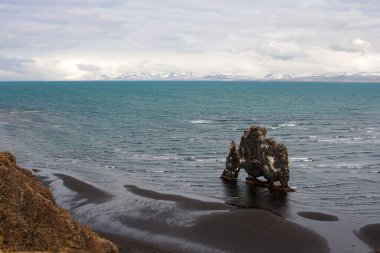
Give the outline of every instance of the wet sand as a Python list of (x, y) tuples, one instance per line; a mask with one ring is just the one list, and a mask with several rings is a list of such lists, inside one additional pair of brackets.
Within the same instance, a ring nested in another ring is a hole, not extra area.
[(136, 195), (147, 198), (156, 200), (160, 200), (176, 202), (177, 206), (178, 206), (184, 209), (195, 210), (226, 210), (231, 208), (224, 203), (212, 202), (207, 202), (199, 200), (189, 198), (182, 196), (170, 194), (161, 193), (150, 190), (140, 188), (136, 186), (132, 185), (125, 185), (125, 187), (128, 191), (133, 193)]
[(112, 195), (94, 186), (68, 175), (55, 173), (57, 174), (53, 174), (63, 181), (63, 185), (72, 191), (76, 193), (75, 198), (74, 196), (74, 201), (78, 201), (74, 206), (74, 208), (85, 205), (91, 203), (100, 204), (108, 201), (112, 199)]
[(160, 234), (165, 234), (171, 236), (175, 236), (216, 249), (223, 251), (247, 253), (250, 252), (298, 252), (321, 253), (330, 251), (327, 244), (326, 240), (314, 232), (296, 224), (262, 210), (239, 209), (222, 213), (216, 213), (204, 216), (198, 219), (192, 227), (171, 227), (151, 221), (148, 225), (145, 221), (137, 221), (123, 220), (125, 225), (141, 229), (149, 229), (155, 233)]
[(376, 224), (370, 224), (363, 227), (357, 232), (356, 233), (359, 238), (366, 243), (374, 250), (378, 252), (380, 252), (380, 223)]
[[(92, 203), (97, 204), (106, 202), (112, 199), (112, 195), (96, 187), (78, 179), (68, 175), (56, 173), (55, 176), (63, 181), (63, 185), (75, 193), (74, 201), (83, 201), (76, 204), (74, 208), (84, 205)], [(154, 244), (140, 240), (135, 239), (131, 237), (103, 231), (94, 231), (102, 237), (107, 239), (113, 242), (118, 248), (120, 253), (180, 253), (181, 251), (174, 250), (163, 246)], [(49, 177), (37, 175), (37, 177), (44, 185), (48, 187), (54, 180), (50, 179)], [(38, 170), (33, 172), (39, 172)]]
[[(326, 240), (310, 230), (265, 211), (259, 210), (252, 210), (247, 209), (243, 210), (237, 210), (226, 213), (212, 215), (208, 217), (202, 217), (198, 222), (193, 229), (193, 233), (202, 241), (217, 247), (222, 247), (232, 252), (321, 252), (330, 252)], [(207, 236), (205, 237), (199, 236), (198, 231)]]
[(99, 231), (94, 231), (102, 237), (107, 239), (111, 241), (118, 247), (119, 251), (119, 253), (180, 253), (181, 251), (176, 250), (172, 249), (162, 246), (149, 243), (144, 241), (133, 239), (129, 237), (111, 233)]
[(226, 210), (221, 212), (214, 212), (199, 217), (192, 226), (181, 227), (160, 222), (154, 217), (150, 219), (140, 219), (125, 217), (119, 217), (120, 221), (127, 226), (141, 230), (147, 230), (155, 234), (165, 235), (180, 238), (212, 248), (224, 251), (247, 253), (252, 252), (314, 252), (318, 253), (329, 252), (327, 241), (316, 233), (308, 229), (283, 218), (266, 211), (258, 209), (246, 209), (232, 208), (228, 205), (209, 203), (169, 194), (163, 194), (152, 191), (139, 188), (135, 186), (126, 186), (127, 190), (144, 197), (159, 200), (173, 201), (177, 203), (179, 208), (184, 209), (190, 207), (194, 210), (211, 210)]
[[(245, 253), (252, 252), (278, 252), (289, 253), (298, 252), (319, 253), (330, 252), (327, 241), (315, 232), (265, 210), (255, 209), (237, 208), (228, 204), (208, 202), (171, 194), (166, 194), (140, 188), (133, 185), (126, 185), (125, 190), (140, 197), (154, 200), (175, 202), (175, 207), (165, 214), (170, 218), (174, 213), (183, 212), (205, 211), (205, 213), (196, 218), (193, 224), (186, 226), (164, 223), (165, 216), (147, 218), (145, 217), (138, 218), (125, 215), (115, 217), (120, 223), (129, 228), (148, 232), (151, 234), (176, 238), (189, 243), (183, 247), (170, 245), (159, 245), (144, 241), (137, 240), (128, 235), (99, 231), (101, 235), (117, 244), (121, 252), (134, 252), (138, 253), (147, 252), (167, 253), (176, 252), (204, 252), (206, 248), (210, 252), (220, 252), (224, 251)], [(94, 186), (70, 176), (62, 174), (53, 174), (62, 181), (64, 186), (75, 192), (74, 201), (79, 201), (76, 206), (91, 203), (104, 203), (112, 199), (112, 195)], [(195, 245), (202, 245), (198, 249)]]
[(340, 219), (336, 216), (324, 213), (318, 212), (308, 212), (304, 211), (306, 212), (298, 212), (297, 214), (302, 217), (305, 218), (313, 220), (322, 221), (337, 221)]

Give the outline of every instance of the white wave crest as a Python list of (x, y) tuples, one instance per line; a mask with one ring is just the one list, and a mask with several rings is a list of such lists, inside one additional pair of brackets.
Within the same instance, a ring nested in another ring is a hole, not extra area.
[(190, 121), (190, 123), (195, 124), (210, 124), (215, 123), (213, 121), (209, 120), (194, 120)]
[(279, 124), (279, 127), (293, 127), (297, 125), (297, 123), (295, 122), (286, 122), (288, 123)]
[(290, 161), (296, 161), (309, 162), (313, 161), (312, 158), (304, 157), (296, 157), (292, 158), (289, 158)]

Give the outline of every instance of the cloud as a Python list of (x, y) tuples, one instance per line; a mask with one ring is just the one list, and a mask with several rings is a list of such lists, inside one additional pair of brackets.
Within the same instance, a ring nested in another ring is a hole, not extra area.
[[(49, 1), (45, 0), (26, 1), (18, 0), (5, 0), (0, 2), (0, 49), (3, 54), (0, 64), (1, 69), (11, 68), (23, 78), (22, 71), (35, 72), (35, 78), (61, 78), (97, 71), (112, 77), (118, 75), (123, 71), (154, 72), (152, 71), (231, 72), (257, 77), (272, 72), (312, 72), (327, 73), (332, 70), (337, 71), (336, 65), (350, 59), (355, 66), (341, 65), (338, 71), (351, 71), (355, 69), (376, 68), (380, 69), (378, 58), (380, 53), (380, 6), (377, 0), (307, 0), (303, 1), (289, 0), (258, 1), (242, 0), (195, 0), (191, 1), (177, 0), (152, 1), (148, 0), (113, 0), (109, 1), (91, 0), (78, 1), (70, 0)], [(329, 52), (329, 62), (324, 61), (325, 54), (320, 52)], [(5, 74), (0, 74), (0, 79), (6, 79)], [(22, 60), (34, 59), (35, 63)], [(44, 73), (43, 68), (50, 69)], [(56, 61), (61, 64), (50, 64)]]
[(30, 63), (33, 63), (34, 61), (30, 59), (9, 58), (7, 58), (9, 57), (0, 56), (0, 70), (14, 72), (18, 72), (23, 71), (26, 69), (26, 65)]
[(335, 44), (332, 44), (329, 48), (335, 51), (357, 52), (364, 53), (369, 52), (371, 45), (371, 43), (362, 39), (358, 38), (356, 38), (349, 41), (341, 41)]
[(367, 41), (363, 40), (359, 38), (357, 38), (352, 41), (352, 45), (357, 48), (363, 52), (368, 50), (372, 44)]
[(274, 59), (285, 60), (283, 61), (292, 60), (301, 57), (307, 57), (307, 53), (297, 44), (293, 42), (273, 41), (265, 45), (261, 45), (259, 46), (257, 51), (261, 54), (265, 56), (266, 55), (271, 57)]
[(77, 68), (82, 71), (91, 72), (103, 70), (99, 67), (94, 65), (88, 64), (77, 64)]

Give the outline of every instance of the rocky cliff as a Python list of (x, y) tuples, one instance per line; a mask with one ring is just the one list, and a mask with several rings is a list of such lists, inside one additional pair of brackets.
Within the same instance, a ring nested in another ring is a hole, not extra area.
[(73, 219), (67, 210), (57, 207), (50, 191), (44, 186), (33, 176), (31, 172), (17, 166), (15, 157), (9, 152), (0, 152), (0, 252), (31, 251), (62, 252), (88, 252), (101, 253), (105, 252), (109, 253), (118, 252), (116, 246), (111, 242), (101, 238), (88, 227), (80, 224)]

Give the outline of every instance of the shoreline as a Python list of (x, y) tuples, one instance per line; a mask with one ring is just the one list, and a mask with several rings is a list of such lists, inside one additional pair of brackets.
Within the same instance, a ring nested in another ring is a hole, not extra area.
[[(137, 239), (131, 236), (111, 231), (105, 231), (94, 228), (99, 234), (112, 241), (124, 252), (158, 252), (162, 253), (181, 252), (192, 252), (196, 251), (203, 252), (250, 252), (254, 249), (258, 252), (312, 252), (321, 253), (331, 251), (325, 238), (308, 228), (302, 226), (289, 220), (262, 209), (239, 208), (227, 204), (207, 202), (172, 194), (166, 194), (145, 189), (132, 185), (124, 185), (126, 191), (135, 195), (140, 198), (155, 202), (173, 203), (173, 207), (160, 214), (143, 217), (131, 217), (126, 214), (112, 217), (124, 226), (141, 231), (146, 231), (152, 234), (167, 238), (176, 238), (182, 241), (183, 245), (158, 244), (157, 241), (149, 241)], [(62, 183), (66, 187), (74, 193), (73, 199), (75, 207), (81, 207), (83, 203), (96, 205), (112, 199), (111, 195), (96, 187), (69, 175), (59, 174), (54, 174)], [(183, 212), (194, 214), (200, 213), (190, 224), (184, 225), (172, 224), (165, 222)], [(141, 212), (146, 214), (153, 211), (146, 207), (142, 207)], [(49, 183), (45, 177), (45, 183)]]
[[(161, 203), (174, 203), (170, 209), (149, 218), (130, 217), (126, 214), (117, 214), (111, 218), (123, 226), (139, 233), (128, 233), (123, 230), (102, 229), (97, 226), (92, 226), (95, 231), (116, 244), (122, 250), (119, 252), (156, 252), (160, 253), (201, 252), (250, 252), (250, 248), (253, 243), (257, 252), (267, 252), (271, 241), (275, 241), (278, 247), (269, 249), (273, 251), (292, 252), (314, 252), (309, 249), (310, 245), (319, 252), (343, 252), (362, 253), (375, 252), (379, 247), (378, 243), (380, 224), (364, 224), (353, 229), (338, 223), (342, 222), (338, 216), (310, 210), (290, 213), (280, 213), (265, 206), (258, 206), (233, 205), (229, 203), (213, 202), (141, 188), (135, 185), (128, 184), (122, 187), (126, 192), (142, 200)], [(74, 176), (58, 173), (39, 175), (39, 171), (33, 171), (39, 180), (49, 187), (50, 184), (60, 185), (72, 191), (69, 211), (75, 216), (76, 209), (88, 205), (109, 205), (116, 197), (109, 192), (103, 190)], [(200, 213), (191, 225), (183, 227), (165, 223), (164, 220), (169, 219), (181, 212)], [(82, 223), (90, 225), (85, 214), (76, 215)], [(141, 212), (153, 212), (147, 208), (142, 207)], [(246, 236), (249, 240), (244, 239), (238, 234)], [(303, 248), (299, 245), (309, 245), (308, 247)], [(141, 236), (140, 231), (146, 234)], [(177, 239), (181, 241), (172, 243)]]
[(183, 251), (178, 250), (152, 243), (147, 242), (142, 240), (134, 239), (134, 238), (118, 234), (107, 232), (102, 231), (94, 230), (97, 234), (106, 239), (114, 243), (118, 248), (120, 253), (157, 253), (182, 253)]
[[(92, 227), (98, 234), (118, 245), (120, 252), (134, 252), (138, 253), (147, 252), (167, 253), (198, 252), (249, 252), (253, 249), (257, 252), (343, 252), (376, 252), (380, 247), (378, 243), (379, 239), (380, 224), (365, 224), (352, 230), (349, 237), (350, 231), (343, 231), (339, 224), (340, 218), (331, 214), (309, 211), (296, 212), (296, 217), (290, 217), (258, 205), (251, 207), (202, 200), (169, 193), (164, 193), (128, 184), (122, 187), (126, 193), (138, 198), (140, 201), (144, 200), (156, 203), (172, 203), (169, 209), (160, 214), (149, 217), (131, 217), (126, 213), (110, 213), (106, 215), (113, 215), (112, 219), (132, 231), (148, 233), (148, 237), (133, 233), (128, 233), (121, 229), (113, 230), (106, 226), (102, 228), (88, 221), (88, 214), (84, 211), (77, 213), (78, 209), (89, 207), (109, 206), (116, 197), (111, 193), (84, 181), (75, 176), (59, 173), (46, 174), (38, 170), (32, 170), (36, 178), (50, 189), (52, 185), (57, 190), (62, 186), (71, 191), (68, 203), (73, 208), (67, 208), (79, 221)], [(185, 225), (168, 224), (164, 221), (185, 212), (197, 214), (192, 223)], [(354, 239), (363, 243), (346, 242), (347, 246), (335, 242), (334, 238), (329, 238), (334, 233), (339, 233), (338, 241)], [(139, 211), (147, 213), (152, 212), (148, 207), (143, 205)], [(319, 226), (324, 226), (322, 230), (314, 229)], [(332, 230), (327, 233), (320, 233), (325, 230)]]

